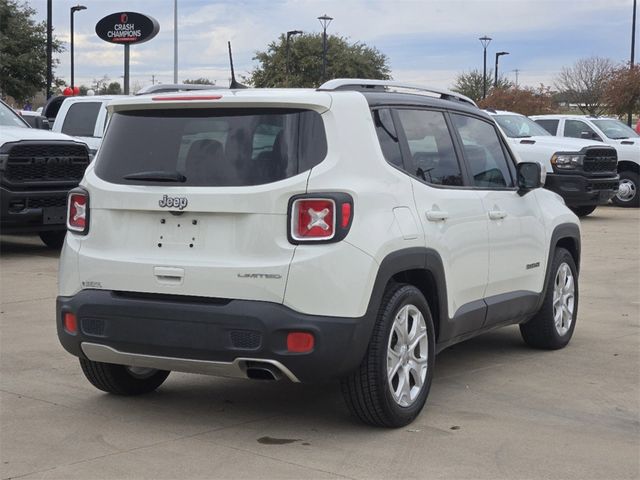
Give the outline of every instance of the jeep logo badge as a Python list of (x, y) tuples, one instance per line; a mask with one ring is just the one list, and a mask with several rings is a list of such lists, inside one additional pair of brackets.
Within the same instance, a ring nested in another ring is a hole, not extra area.
[(164, 195), (162, 199), (158, 203), (160, 207), (165, 208), (177, 208), (182, 211), (188, 204), (188, 199), (185, 197), (171, 197)]

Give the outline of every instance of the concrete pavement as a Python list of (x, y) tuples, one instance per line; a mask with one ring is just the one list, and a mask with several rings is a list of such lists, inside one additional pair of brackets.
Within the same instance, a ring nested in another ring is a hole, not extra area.
[(583, 251), (579, 315), (574, 339), (564, 351), (540, 352), (525, 347), (516, 327), (509, 327), (450, 348), (437, 357), (435, 377), (426, 408), (412, 425), (398, 430), (373, 429), (350, 419), (337, 385), (295, 385), (287, 382), (263, 383), (173, 373), (156, 393), (138, 398), (120, 398), (97, 391), (84, 379), (77, 361), (59, 346), (54, 326), (57, 254), (43, 247), (37, 237), (2, 237), (0, 267), (1, 308), (0, 341), (0, 478), (49, 479), (150, 478), (481, 478), (636, 479), (640, 477), (640, 220), (638, 211), (602, 207), (583, 221)]

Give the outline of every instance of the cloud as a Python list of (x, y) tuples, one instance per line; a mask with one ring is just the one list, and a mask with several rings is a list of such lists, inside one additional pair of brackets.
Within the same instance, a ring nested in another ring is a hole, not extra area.
[[(376, 47), (388, 56), (395, 78), (448, 87), (458, 72), (481, 67), (481, 48), (477, 38), (485, 33), (494, 38), (489, 53), (490, 64), (495, 49), (506, 49), (512, 55), (503, 58), (505, 73), (517, 68), (522, 70), (520, 82), (549, 83), (561, 66), (571, 64), (579, 57), (596, 54), (622, 60), (621, 53), (627, 51), (630, 13), (629, 0), (322, 0), (221, 0), (214, 2), (202, 0), (179, 0), (179, 55), (180, 79), (205, 76), (224, 84), (228, 78), (227, 41), (232, 41), (237, 72), (246, 74), (253, 69), (253, 55), (286, 30), (299, 29), (308, 32), (320, 32), (320, 25), (316, 18), (326, 12), (335, 18), (329, 27), (329, 33), (340, 34)], [(111, 0), (87, 2), (88, 10), (76, 13), (76, 77), (81, 81), (106, 74), (116, 79), (122, 74), (122, 47), (107, 45), (96, 37), (93, 28), (99, 19), (120, 9), (152, 14), (160, 23), (160, 34), (150, 42), (132, 47), (132, 77), (156, 75), (166, 82), (172, 80), (173, 62), (173, 0)], [(55, 0), (54, 5), (54, 20), (57, 36), (68, 41), (68, 11), (77, 0)], [(46, 17), (46, 0), (31, 0), (41, 20)], [(65, 75), (69, 68), (68, 51), (60, 56), (59, 75)]]

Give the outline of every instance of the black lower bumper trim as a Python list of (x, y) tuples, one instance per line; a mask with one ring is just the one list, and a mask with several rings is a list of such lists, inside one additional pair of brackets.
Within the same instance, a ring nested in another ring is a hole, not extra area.
[[(120, 351), (137, 354), (232, 363), (237, 358), (269, 359), (282, 363), (302, 382), (325, 381), (340, 377), (354, 370), (360, 364), (368, 345), (372, 319), (367, 317), (351, 318), (315, 316), (298, 313), (280, 304), (258, 301), (238, 300), (203, 302), (191, 299), (179, 300), (177, 296), (147, 295), (143, 297), (132, 297), (103, 290), (82, 290), (77, 295), (57, 298), (57, 330), (60, 341), (67, 351), (79, 357), (85, 357), (81, 347), (82, 342), (105, 345)], [(286, 340), (289, 331), (303, 331), (313, 333), (316, 342), (310, 353), (291, 353), (287, 351)], [(69, 334), (63, 327), (62, 319), (65, 312), (72, 312), (78, 317), (78, 334)]]
[(609, 200), (614, 197), (617, 191), (619, 183), (619, 179), (618, 175), (605, 177), (587, 177), (583, 175), (563, 174), (548, 174), (546, 178), (545, 187), (546, 188), (562, 196), (567, 206), (572, 207), (596, 205), (602, 205), (608, 203)]

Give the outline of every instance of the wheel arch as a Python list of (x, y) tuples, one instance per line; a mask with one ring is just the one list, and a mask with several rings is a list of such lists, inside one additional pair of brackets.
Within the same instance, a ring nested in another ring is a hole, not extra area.
[(620, 173), (624, 171), (631, 171), (639, 175), (640, 175), (640, 164), (637, 163), (632, 161), (626, 160), (622, 160), (618, 162), (618, 168), (617, 166), (618, 173)]
[[(396, 251), (386, 256), (380, 264), (374, 285), (370, 302), (367, 311), (367, 317), (375, 321), (385, 290), (390, 283), (394, 282), (411, 284), (420, 290), (426, 298), (430, 308), (434, 324), (437, 343), (443, 319), (448, 318), (446, 284), (442, 259), (436, 251), (428, 248), (415, 247)], [(372, 321), (370, 332), (373, 328)]]

